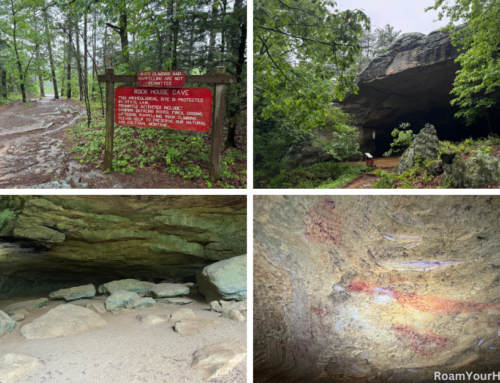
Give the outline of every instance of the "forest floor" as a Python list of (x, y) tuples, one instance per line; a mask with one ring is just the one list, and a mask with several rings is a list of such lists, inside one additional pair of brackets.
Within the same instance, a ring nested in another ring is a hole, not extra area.
[[(66, 304), (65, 300), (51, 300), (46, 306), (31, 311), (16, 329), (0, 338), (0, 354), (13, 353), (36, 357), (40, 363), (37, 367), (19, 379), (15, 383), (42, 382), (98, 383), (137, 383), (142, 382), (175, 383), (179, 382), (194, 383), (204, 383), (202, 371), (191, 367), (194, 352), (204, 347), (224, 342), (239, 343), (246, 344), (247, 321), (240, 322), (225, 318), (221, 318), (219, 313), (213, 312), (200, 295), (189, 297), (197, 300), (185, 306), (160, 304), (140, 310), (134, 313), (114, 314), (108, 311), (100, 316), (108, 323), (103, 327), (95, 328), (79, 334), (43, 339), (25, 339), (20, 332), (21, 328), (61, 304)], [(191, 308), (199, 319), (218, 320), (218, 325), (202, 330), (200, 333), (184, 337), (174, 331), (172, 323), (149, 324), (140, 322), (136, 317), (140, 315), (169, 315), (182, 308)], [(226, 375), (210, 379), (211, 383), (243, 383), (247, 382), (246, 363), (242, 362)], [(13, 303), (40, 298), (39, 296), (18, 298), (0, 301), (0, 310)], [(85, 302), (105, 301), (106, 296), (97, 296), (93, 298), (67, 302), (84, 307)]]
[[(125, 174), (118, 172), (113, 172), (106, 174), (89, 164), (83, 164), (76, 160), (69, 152), (71, 144), (68, 139), (68, 131), (71, 127), (82, 119), (78, 114), (82, 115), (86, 112), (79, 103), (67, 99), (53, 100), (52, 94), (28, 104), (23, 104), (20, 100), (0, 107), (0, 188), (11, 188), (15, 189), (24, 188), (59, 180), (65, 180), (74, 188), (78, 188), (77, 181), (81, 184), (87, 184), (92, 188), (115, 188), (119, 189), (136, 188), (183, 188), (206, 188), (205, 180), (201, 179), (187, 179), (180, 176), (163, 172), (140, 169), (135, 170), (133, 174)], [(68, 108), (77, 113), (67, 113)]]

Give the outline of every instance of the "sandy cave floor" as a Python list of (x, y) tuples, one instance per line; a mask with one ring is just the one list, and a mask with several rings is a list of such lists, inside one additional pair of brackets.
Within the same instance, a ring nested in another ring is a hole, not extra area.
[[(15, 383), (36, 382), (107, 383), (170, 382), (203, 382), (202, 371), (190, 367), (193, 355), (197, 350), (207, 346), (223, 342), (246, 342), (247, 321), (239, 322), (225, 318), (221, 318), (219, 313), (209, 311), (209, 307), (200, 295), (189, 294), (196, 301), (184, 306), (167, 305), (159, 303), (154, 307), (145, 308), (136, 312), (116, 315), (109, 312), (101, 316), (107, 321), (106, 326), (76, 335), (48, 339), (28, 340), (21, 336), (20, 329), (27, 324), (61, 304), (71, 303), (83, 306), (91, 300), (105, 302), (107, 294), (71, 302), (56, 300), (49, 301), (47, 305), (33, 311), (20, 323), (20, 327), (0, 338), (0, 357), (7, 353), (17, 353), (38, 358), (41, 363), (38, 367), (22, 377)], [(198, 318), (220, 321), (215, 327), (204, 329), (194, 336), (183, 337), (173, 330), (173, 323), (163, 323), (155, 325), (138, 322), (137, 315), (171, 314), (181, 308), (191, 308)], [(247, 364), (244, 362), (235, 367), (229, 374), (209, 380), (218, 383), (227, 382), (241, 383), (246, 382)], [(0, 301), (0, 310), (11, 304), (26, 300), (42, 298), (35, 296)]]

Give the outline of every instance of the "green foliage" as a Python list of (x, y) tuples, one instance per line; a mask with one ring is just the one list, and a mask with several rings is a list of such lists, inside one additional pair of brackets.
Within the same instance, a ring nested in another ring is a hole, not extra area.
[[(115, 127), (113, 154), (113, 171), (131, 175), (137, 169), (147, 169), (153, 171), (162, 171), (188, 179), (202, 179), (207, 181), (207, 187), (213, 186), (208, 182), (208, 169), (210, 146), (205, 143), (206, 134), (171, 130), (136, 128), (121, 126)], [(81, 164), (92, 164), (97, 168), (101, 168), (105, 139), (105, 121), (102, 116), (94, 119), (89, 128), (84, 121), (74, 125), (70, 132), (70, 138), (73, 144), (70, 151)], [(246, 170), (235, 163), (246, 162), (246, 157), (234, 149), (228, 149), (221, 159), (221, 181), (218, 186), (231, 187), (226, 181), (237, 180), (246, 183)], [(93, 102), (92, 107), (97, 116), (99, 105)]]
[(499, 106), (500, 96), (500, 56), (497, 51), (500, 44), (500, 2), (496, 0), (457, 0), (451, 4), (444, 0), (436, 0), (434, 6), (426, 9), (441, 9), (439, 13), (439, 20), (446, 16), (450, 18), (449, 29), (453, 29), (453, 23), (465, 24), (463, 28), (456, 30), (453, 34), (453, 44), (462, 52), (456, 61), (460, 63), (461, 67), (456, 76), (452, 93), (457, 97), (452, 101), (452, 105), (457, 105), (461, 108), (455, 117), (464, 117), (467, 124), (471, 124), (479, 117), (487, 117), (489, 109)]
[(372, 170), (374, 168), (363, 165), (350, 165), (345, 163), (327, 162), (323, 162), (304, 167), (300, 167), (289, 171), (284, 169), (276, 176), (270, 180), (267, 187), (274, 189), (313, 189), (311, 188), (328, 189), (339, 188), (351, 182), (356, 178), (361, 175)]
[[(330, 105), (324, 106), (325, 118), (325, 125), (314, 127), (305, 132), (301, 126), (294, 125), (294, 120), (286, 117), (280, 118), (272, 118), (267, 121), (256, 121), (254, 131), (254, 151), (255, 155), (254, 168), (254, 179), (264, 186), (268, 178), (278, 173), (284, 165), (281, 162), (292, 145), (308, 140), (319, 149), (328, 153), (340, 161), (359, 153), (359, 146), (356, 141), (358, 133), (357, 129), (349, 125), (352, 121), (352, 117), (344, 113), (339, 109)], [(326, 142), (325, 137), (331, 140)]]
[(347, 91), (356, 92), (357, 88), (355, 84), (356, 72), (354, 67), (355, 57), (360, 50), (359, 40), (364, 30), (369, 29), (370, 22), (367, 16), (359, 10), (339, 12), (334, 1), (324, 0), (255, 0), (254, 5), (254, 90), (255, 120), (282, 117), (286, 117), (295, 125), (306, 131), (325, 124), (326, 113), (324, 106), (334, 97), (342, 101)]
[(401, 123), (399, 128), (394, 129), (391, 135), (395, 137), (394, 142), (390, 144), (391, 148), (390, 150), (382, 155), (388, 157), (395, 153), (403, 152), (406, 148), (410, 146), (413, 140), (416, 136), (410, 128), (410, 123)]
[(395, 41), (401, 32), (402, 31), (395, 31), (391, 25), (387, 24), (382, 28), (377, 28), (373, 31), (369, 30), (364, 32), (360, 40), (360, 42), (362, 49), (358, 55), (360, 56), (356, 60), (357, 64), (356, 64), (358, 73), (362, 72), (368, 65), (372, 59), (388, 50), (389, 46)]

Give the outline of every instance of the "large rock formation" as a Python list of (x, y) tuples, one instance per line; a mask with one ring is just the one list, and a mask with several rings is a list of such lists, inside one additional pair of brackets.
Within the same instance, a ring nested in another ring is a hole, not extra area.
[(0, 298), (5, 294), (14, 295), (33, 293), (35, 288), (44, 289), (48, 293), (61, 288), (77, 286), (87, 283), (99, 284), (115, 280), (131, 278), (151, 282), (195, 280), (195, 276), (205, 267), (216, 262), (246, 253), (246, 196), (56, 196), (0, 196)]
[(434, 381), (434, 370), (444, 374), (471, 371), (477, 373), (500, 371), (500, 287), (498, 243), (500, 196), (256, 196), (255, 201), (254, 252), (254, 377), (256, 382), (415, 382)]
[(450, 95), (456, 71), (461, 68), (455, 61), (459, 54), (451, 41), (450, 33), (445, 31), (435, 31), (427, 35), (419, 33), (408, 33), (401, 35), (385, 53), (375, 58), (358, 77), (359, 92), (349, 96), (339, 105), (344, 111), (353, 115), (360, 130), (361, 150), (375, 151), (375, 137), (380, 134), (389, 133), (402, 122), (419, 121), (418, 125), (412, 124), (413, 129), (420, 129), (427, 122), (434, 124), (438, 130), (438, 134), (441, 138), (442, 120), (442, 113), (436, 113), (435, 120), (422, 120), (422, 118), (431, 119), (432, 112), (443, 109), (450, 110), (446, 117), (453, 119), (454, 111), (449, 103), (454, 97)]

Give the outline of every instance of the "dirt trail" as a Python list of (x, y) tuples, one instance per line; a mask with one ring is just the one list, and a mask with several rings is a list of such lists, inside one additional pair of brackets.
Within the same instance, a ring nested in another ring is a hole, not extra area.
[[(204, 187), (203, 183), (189, 180), (175, 180), (169, 175), (150, 173), (140, 170), (131, 175), (124, 175), (117, 173), (106, 174), (89, 166), (80, 164), (68, 152), (70, 147), (65, 138), (67, 131), (75, 123), (84, 117), (85, 110), (75, 102), (67, 99), (53, 100), (52, 94), (39, 99), (31, 105), (26, 105), (19, 101), (0, 107), (0, 188), (11, 188), (16, 189), (29, 187), (57, 180), (68, 180), (71, 187), (78, 187), (74, 181), (78, 179), (94, 188), (197, 188)], [(67, 113), (68, 108), (79, 113), (82, 117), (75, 113)]]
[[(381, 169), (387, 172), (391, 173), (394, 168), (398, 163), (399, 158), (397, 155), (392, 157), (383, 157), (374, 159), (374, 164), (376, 167), (374, 170), (354, 180), (352, 183), (345, 186), (344, 189), (371, 189), (378, 179), (375, 175), (375, 170), (377, 169)], [(350, 162), (351, 165), (356, 165), (362, 162)]]

